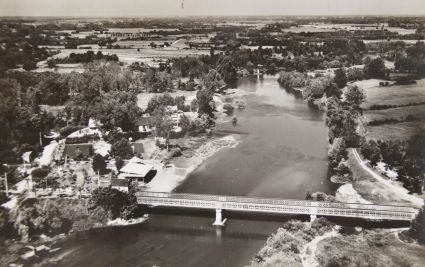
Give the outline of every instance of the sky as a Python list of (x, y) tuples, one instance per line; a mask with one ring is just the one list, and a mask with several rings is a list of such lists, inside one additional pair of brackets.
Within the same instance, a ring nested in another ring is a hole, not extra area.
[(128, 16), (133, 17), (156, 16), (172, 16), (235, 15), (425, 15), (425, 0), (0, 0), (0, 16), (68, 16), (85, 17), (89, 16), (104, 17), (117, 17)]

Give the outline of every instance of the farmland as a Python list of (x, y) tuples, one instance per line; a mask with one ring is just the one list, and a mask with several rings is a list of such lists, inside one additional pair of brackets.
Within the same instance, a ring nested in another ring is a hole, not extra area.
[[(408, 85), (393, 85), (386, 87), (379, 86), (380, 80), (373, 79), (354, 83), (365, 90), (366, 100), (364, 104), (365, 109), (362, 120), (365, 128), (367, 137), (371, 139), (392, 139), (407, 138), (415, 134), (421, 130), (425, 129), (425, 105), (415, 105), (409, 106), (409, 104), (417, 104), (425, 101), (425, 79), (418, 80), (416, 84)], [(375, 126), (366, 126), (370, 121), (382, 121), (390, 119), (401, 120), (410, 115), (418, 119), (417, 121), (413, 121), (379, 125)], [(369, 107), (376, 105), (392, 105), (396, 106), (401, 105), (406, 105), (402, 107), (389, 108), (378, 110), (370, 110)]]

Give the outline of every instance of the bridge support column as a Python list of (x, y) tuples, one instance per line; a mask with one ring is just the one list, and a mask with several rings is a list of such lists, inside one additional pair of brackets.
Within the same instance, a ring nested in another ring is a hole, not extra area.
[(226, 219), (223, 220), (222, 215), (222, 209), (216, 209), (216, 215), (215, 220), (213, 224), (213, 226), (224, 226), (226, 221), (228, 220)]
[(317, 216), (318, 215), (310, 215), (310, 222), (314, 222), (312, 221), (316, 220)]

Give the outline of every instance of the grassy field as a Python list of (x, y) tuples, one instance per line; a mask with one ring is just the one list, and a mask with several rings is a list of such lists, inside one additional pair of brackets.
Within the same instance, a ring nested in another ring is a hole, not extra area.
[(394, 108), (382, 110), (368, 110), (364, 112), (364, 119), (368, 122), (374, 120), (381, 120), (395, 118), (393, 119), (398, 119), (402, 117), (406, 117), (408, 115), (412, 115), (416, 117), (416, 118), (425, 119), (425, 105), (419, 105), (417, 106), (413, 106)]
[(354, 83), (364, 89), (366, 94), (366, 102), (364, 106), (366, 108), (372, 105), (393, 104), (397, 105), (404, 104), (412, 103), (421, 102), (425, 101), (425, 79), (419, 80), (418, 79), (417, 84), (407, 85), (395, 85), (387, 87), (380, 87), (378, 83), (382, 80), (371, 79), (358, 82)]
[[(405, 139), (425, 129), (425, 105), (419, 105), (379, 110), (365, 110), (362, 121), (366, 132), (366, 137), (370, 139)], [(366, 96), (366, 101), (363, 107), (367, 109), (372, 105), (405, 105), (411, 103), (425, 102), (425, 79), (418, 80), (417, 84), (409, 85), (395, 85), (388, 87), (380, 87), (378, 83), (382, 80), (371, 79), (357, 82), (355, 84), (364, 89)], [(365, 126), (369, 121), (391, 119), (399, 119), (407, 117), (408, 115), (412, 115), (417, 118), (421, 119), (420, 121), (396, 123), (394, 124), (385, 124), (377, 126)]]
[(386, 124), (378, 126), (365, 126), (366, 134), (367, 139), (379, 140), (377, 139), (386, 140), (395, 140), (406, 139), (418, 133), (425, 131), (425, 121), (418, 121), (416, 122), (407, 122), (392, 124)]

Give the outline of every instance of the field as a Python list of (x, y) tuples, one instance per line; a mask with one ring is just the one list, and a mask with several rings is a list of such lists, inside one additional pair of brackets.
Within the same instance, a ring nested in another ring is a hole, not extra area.
[[(362, 121), (365, 124), (373, 120), (398, 119), (407, 117), (408, 115), (412, 115), (417, 118), (421, 119), (420, 121), (396, 123), (392, 124), (385, 124), (377, 126), (365, 126), (366, 134), (367, 138), (372, 139), (396, 139), (407, 138), (425, 129), (425, 105), (419, 105), (417, 106), (412, 106), (393, 108), (381, 110), (365, 110)], [(405, 105), (411, 103), (425, 102), (425, 79), (418, 80), (417, 84), (409, 85), (395, 85), (387, 87), (379, 87), (380, 80), (372, 79), (354, 83), (365, 90), (366, 98), (366, 102), (363, 107), (366, 109), (373, 105)]]
[(368, 139), (381, 140), (393, 140), (406, 139), (420, 132), (425, 131), (425, 121), (420, 121), (418, 122), (406, 122), (394, 124), (388, 124), (377, 126), (365, 126), (366, 132), (366, 136)]

